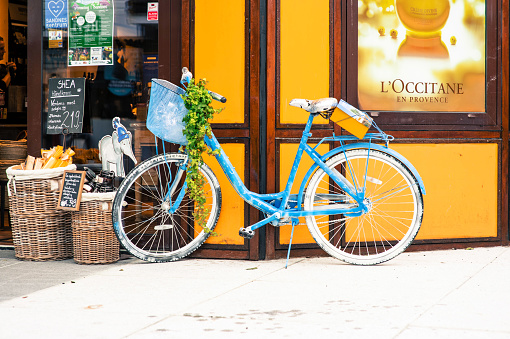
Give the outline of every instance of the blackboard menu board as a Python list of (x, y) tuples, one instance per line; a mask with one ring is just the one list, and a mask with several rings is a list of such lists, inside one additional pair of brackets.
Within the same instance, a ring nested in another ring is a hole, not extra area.
[(49, 83), (48, 114), (47, 118), (46, 129), (46, 134), (60, 134), (81, 133), (83, 126), (83, 120), (85, 92), (85, 78), (50, 78)]
[(79, 210), (83, 186), (85, 178), (86, 172), (82, 171), (65, 171), (63, 177), (57, 208), (57, 209), (70, 210)]

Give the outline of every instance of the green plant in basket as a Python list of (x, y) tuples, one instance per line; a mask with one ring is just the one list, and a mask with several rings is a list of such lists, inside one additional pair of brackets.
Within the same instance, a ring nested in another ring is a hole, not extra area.
[(205, 205), (206, 200), (204, 191), (205, 179), (200, 173), (199, 169), (204, 162), (202, 154), (206, 152), (213, 155), (219, 153), (219, 149), (213, 152), (208, 149), (204, 141), (204, 135), (211, 136), (211, 132), (210, 121), (213, 117), (215, 113), (219, 113), (222, 109), (214, 109), (211, 104), (212, 98), (205, 86), (206, 82), (204, 78), (195, 83), (195, 79), (191, 79), (186, 89), (186, 95), (182, 95), (186, 109), (188, 109), (188, 114), (184, 117), (185, 127), (183, 132), (188, 142), (185, 148), (188, 155), (188, 163), (186, 181), (189, 196), (195, 203), (194, 211), (193, 215), (198, 226), (202, 227), (204, 231), (216, 235), (206, 226), (209, 209)]

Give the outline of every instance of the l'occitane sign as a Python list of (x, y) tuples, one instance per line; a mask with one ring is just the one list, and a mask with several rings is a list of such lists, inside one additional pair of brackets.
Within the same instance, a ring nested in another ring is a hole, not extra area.
[(486, 92), (486, 55), (485, 0), (379, 0), (377, 7), (373, 7), (373, 0), (358, 0), (358, 98), (359, 108), (364, 111), (450, 112), (485, 112)]

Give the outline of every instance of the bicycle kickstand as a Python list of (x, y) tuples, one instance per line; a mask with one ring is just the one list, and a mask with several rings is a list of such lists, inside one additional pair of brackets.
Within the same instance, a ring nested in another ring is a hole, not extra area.
[(300, 222), (297, 220), (292, 220), (292, 227), (290, 240), (288, 250), (285, 267), (286, 270), (288, 267), (288, 262), (290, 257), (290, 253), (292, 244), (293, 237), (295, 225), (296, 225)]

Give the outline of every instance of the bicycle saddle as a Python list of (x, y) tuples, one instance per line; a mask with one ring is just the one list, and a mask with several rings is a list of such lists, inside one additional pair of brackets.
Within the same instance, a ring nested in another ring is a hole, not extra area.
[(315, 100), (299, 99), (295, 99), (291, 100), (289, 104), (295, 107), (299, 107), (309, 112), (310, 113), (314, 114), (331, 111), (337, 106), (338, 102), (336, 98), (323, 98)]

